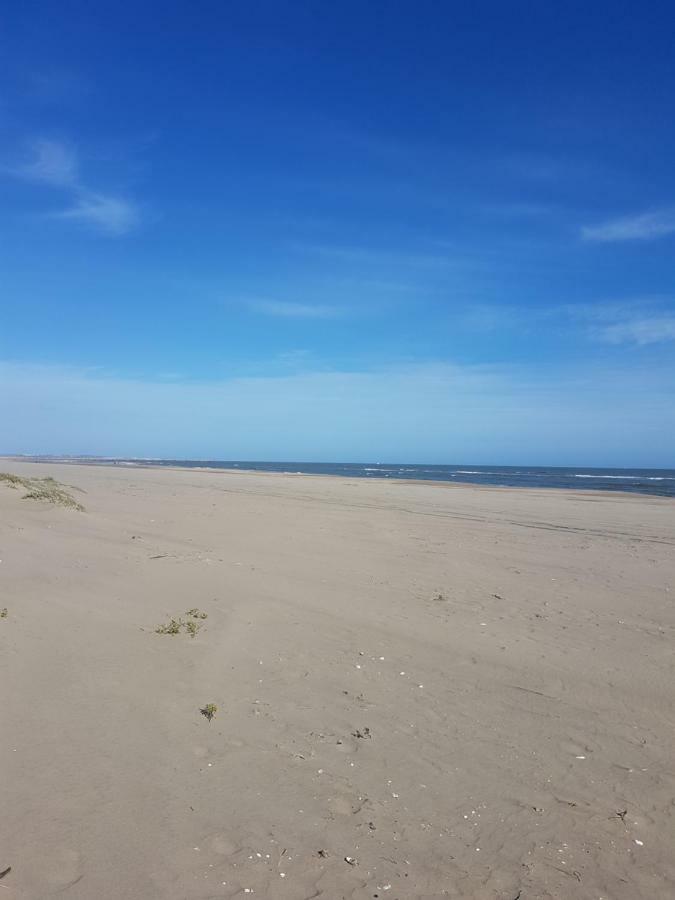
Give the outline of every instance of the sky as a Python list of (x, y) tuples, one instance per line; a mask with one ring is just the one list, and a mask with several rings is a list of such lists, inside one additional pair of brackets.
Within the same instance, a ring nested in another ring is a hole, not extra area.
[(272, 460), (674, 467), (675, 463), (675, 55), (672, 50), (675, 8), (671, 2), (363, 2), (87, 2), (5, 4), (0, 30), (0, 452)]

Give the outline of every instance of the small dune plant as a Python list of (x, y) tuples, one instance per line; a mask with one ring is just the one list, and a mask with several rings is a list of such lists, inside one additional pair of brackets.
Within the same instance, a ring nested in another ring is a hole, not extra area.
[(20, 477), (10, 473), (0, 473), (0, 480), (4, 483), (13, 488), (24, 487), (26, 486), (26, 480)]
[(167, 624), (156, 626), (155, 633), (162, 634), (174, 635), (178, 634), (185, 623), (180, 619), (176, 619), (172, 618)]
[(218, 709), (217, 704), (209, 703), (200, 709), (201, 714), (210, 722), (215, 715)]
[(207, 613), (201, 611), (197, 608), (193, 608), (184, 613), (188, 617), (187, 621), (180, 617), (176, 618), (172, 617), (167, 624), (157, 626), (154, 632), (161, 634), (176, 635), (183, 631), (188, 634), (193, 638), (197, 635), (201, 627), (201, 622), (197, 620), (203, 620), (208, 617)]
[(18, 476), (8, 473), (0, 473), (0, 481), (15, 489), (22, 487), (28, 492), (23, 495), (23, 499), (43, 501), (79, 511), (84, 511), (84, 506), (75, 499), (65, 485), (61, 484), (50, 476), (42, 478), (29, 478)]

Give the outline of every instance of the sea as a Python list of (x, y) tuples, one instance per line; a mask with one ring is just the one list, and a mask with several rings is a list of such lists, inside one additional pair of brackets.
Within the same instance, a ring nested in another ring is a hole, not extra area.
[(236, 469), (283, 473), (339, 476), (353, 478), (398, 479), (527, 488), (606, 490), (675, 497), (675, 469), (665, 469), (511, 466), (394, 464), (380, 462), (359, 464), (354, 463), (270, 462), (240, 460), (116, 459), (117, 463), (194, 468)]

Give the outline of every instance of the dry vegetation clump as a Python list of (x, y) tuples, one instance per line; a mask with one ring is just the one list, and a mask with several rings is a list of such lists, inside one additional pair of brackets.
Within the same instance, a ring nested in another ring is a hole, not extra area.
[(28, 478), (7, 473), (0, 473), (0, 481), (13, 489), (22, 488), (27, 491), (22, 498), (27, 499), (48, 502), (52, 504), (79, 511), (84, 511), (84, 506), (75, 499), (68, 488), (50, 476), (39, 478)]
[(180, 619), (171, 619), (166, 625), (160, 625), (155, 628), (155, 633), (173, 635), (178, 634), (185, 623)]
[(218, 708), (214, 703), (209, 703), (200, 709), (201, 714), (206, 717), (209, 722), (212, 720), (216, 713)]
[(169, 622), (164, 625), (160, 625), (155, 628), (155, 633), (173, 635), (179, 634), (183, 630), (193, 638), (194, 638), (202, 626), (196, 619), (204, 620), (208, 617), (207, 613), (203, 612), (196, 608), (192, 608), (184, 614), (190, 618), (186, 621), (181, 618), (171, 618)]

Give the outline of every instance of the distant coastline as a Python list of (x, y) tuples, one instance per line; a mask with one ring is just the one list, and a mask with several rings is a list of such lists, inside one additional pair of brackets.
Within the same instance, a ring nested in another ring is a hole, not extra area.
[(414, 464), (362, 463), (265, 462), (245, 460), (179, 459), (122, 457), (27, 455), (10, 457), (24, 461), (103, 465), (170, 467), (193, 469), (237, 470), (286, 474), (323, 475), (356, 478), (367, 478), (480, 485), (497, 487), (609, 491), (645, 494), (655, 496), (675, 497), (675, 469), (514, 466), (443, 465)]

